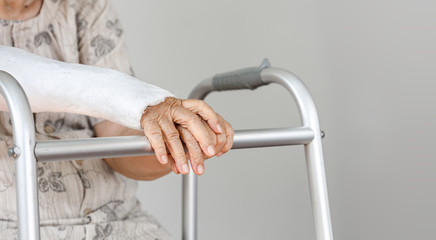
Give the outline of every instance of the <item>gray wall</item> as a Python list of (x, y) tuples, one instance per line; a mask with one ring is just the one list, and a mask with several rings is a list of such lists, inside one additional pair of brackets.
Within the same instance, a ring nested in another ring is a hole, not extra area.
[[(436, 85), (436, 1), (377, 0), (357, 1), (300, 1), (278, 0), (261, 1), (239, 0), (137, 1), (114, 1), (124, 27), (127, 45), (137, 76), (171, 91), (180, 97), (186, 97), (197, 82), (216, 73), (259, 64), (263, 57), (268, 57), (274, 66), (289, 69), (301, 77), (312, 92), (318, 108), (322, 127), (328, 135), (323, 141), (335, 239), (433, 239), (436, 222), (436, 149), (434, 137), (436, 133), (435, 89)], [(238, 150), (221, 157), (207, 160), (205, 176), (200, 178), (199, 239), (314, 239), (313, 227), (303, 150), (298, 146), (266, 149)], [(292, 100), (283, 89), (274, 86), (252, 92), (244, 91), (211, 95), (207, 101), (237, 129), (264, 127), (298, 125), (299, 119)], [(180, 202), (181, 184), (180, 177), (173, 174), (156, 181), (141, 183), (138, 195), (143, 203), (143, 207), (159, 219), (176, 238), (180, 237)]]

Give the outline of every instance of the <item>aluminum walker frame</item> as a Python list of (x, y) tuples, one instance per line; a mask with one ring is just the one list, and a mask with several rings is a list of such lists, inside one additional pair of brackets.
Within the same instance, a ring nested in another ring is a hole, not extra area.
[[(145, 136), (113, 137), (69, 140), (35, 141), (35, 132), (33, 116), (26, 96), (21, 86), (13, 77), (4, 71), (0, 71), (0, 90), (10, 110), (13, 129), (14, 146), (7, 152), (16, 159), (17, 206), (18, 210), (18, 226), (19, 240), (40, 240), (36, 161), (42, 162), (76, 160), (90, 158), (98, 158), (145, 155), (154, 153)], [(204, 99), (209, 92), (242, 89), (252, 89), (271, 83), (279, 84), (288, 90), (298, 104), (302, 126), (294, 128), (282, 128), (251, 130), (237, 130), (235, 133), (233, 149), (291, 145), (304, 145), (305, 150), (315, 229), (316, 233), (316, 240), (333, 240), (321, 141), (322, 135), (319, 125), (316, 109), (310, 93), (299, 78), (286, 70), (270, 68), (269, 61), (265, 60), (260, 67), (249, 68), (217, 75), (200, 83), (190, 94), (190, 98)], [(191, 170), (188, 175), (183, 176), (183, 227), (182, 240), (197, 240), (197, 177)]]

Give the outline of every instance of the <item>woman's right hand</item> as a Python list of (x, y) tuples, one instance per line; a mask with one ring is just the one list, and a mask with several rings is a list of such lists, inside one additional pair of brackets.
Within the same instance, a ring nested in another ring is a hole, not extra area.
[[(141, 125), (154, 150), (159, 161), (163, 164), (168, 164), (167, 147), (174, 162), (173, 171), (177, 173), (188, 174), (189, 168), (187, 161), (187, 156), (189, 157), (192, 168), (196, 174), (200, 175), (204, 173), (204, 160), (215, 155), (219, 156), (231, 149), (233, 142), (233, 137), (234, 133), (231, 125), (215, 112), (204, 101), (192, 99), (185, 100), (172, 98), (166, 98), (161, 104), (147, 107), (141, 119)], [(182, 139), (186, 145), (188, 152), (186, 155), (182, 143)]]

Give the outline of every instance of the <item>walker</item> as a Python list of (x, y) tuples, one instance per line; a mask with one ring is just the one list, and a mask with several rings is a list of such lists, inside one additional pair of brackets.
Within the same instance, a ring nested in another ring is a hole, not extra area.
[[(9, 149), (8, 154), (16, 159), (17, 204), (18, 214), (18, 231), (20, 240), (40, 240), (39, 223), (36, 161), (42, 162), (76, 160), (90, 158), (103, 158), (154, 154), (150, 145), (145, 136), (110, 137), (100, 138), (67, 140), (35, 141), (35, 132), (33, 116), (26, 95), (17, 81), (8, 73), (0, 70), (0, 91), (9, 107), (13, 127), (14, 147)], [(252, 89), (272, 83), (278, 84), (287, 89), (294, 98), (299, 109), (302, 126), (294, 128), (282, 128), (247, 130), (235, 130), (233, 149), (291, 145), (304, 145), (305, 150), (315, 229), (316, 233), (316, 240), (333, 240), (321, 140), (323, 134), (320, 129), (315, 105), (308, 90), (297, 76), (285, 70), (270, 67), (269, 61), (265, 59), (259, 67), (254, 67), (216, 75), (198, 84), (191, 93), (189, 98), (204, 99), (210, 92), (243, 89)], [(182, 240), (197, 240), (197, 177), (191, 170), (188, 175), (183, 175), (183, 181)]]

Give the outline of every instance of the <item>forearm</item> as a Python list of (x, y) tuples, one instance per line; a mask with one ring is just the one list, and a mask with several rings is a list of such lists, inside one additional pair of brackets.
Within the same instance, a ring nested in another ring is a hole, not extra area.
[[(146, 155), (148, 156), (126, 157), (114, 158), (110, 158), (104, 159), (107, 164), (113, 169), (118, 172), (130, 178), (138, 180), (153, 180), (157, 178), (161, 177), (171, 172), (172, 166), (171, 160), (166, 164), (161, 164), (157, 159), (155, 155)], [(138, 135), (145, 135), (142, 131), (131, 129), (109, 121), (104, 121), (104, 122), (97, 124), (94, 129), (97, 137), (127, 136)]]
[(104, 159), (105, 161), (112, 169), (125, 176), (137, 180), (153, 180), (161, 177), (166, 175), (171, 172), (171, 163), (166, 164), (164, 165), (159, 163), (155, 155), (147, 155), (149, 156), (130, 157), (114, 158), (110, 158)]
[[(133, 129), (143, 129), (161, 164), (174, 163), (172, 166), (175, 173), (188, 174), (189, 168), (185, 151), (175, 124), (189, 131), (181, 136), (188, 147), (190, 161), (195, 173), (200, 175), (204, 173), (203, 159), (227, 152), (231, 148), (233, 135), (232, 127), (227, 123), (205, 103), (199, 100), (184, 100), (172, 98), (172, 94), (167, 91), (144, 82), (131, 76), (114, 70), (97, 67), (61, 62), (37, 56), (15, 48), (0, 46), (0, 70), (4, 70), (16, 78), (26, 92), (33, 112), (68, 112), (102, 118)], [(143, 161), (131, 158), (126, 165), (123, 161), (107, 160), (108, 164), (118, 171), (131, 177), (144, 179), (143, 172), (150, 170), (149, 175), (154, 177), (164, 175), (169, 167), (158, 168), (154, 161)], [(124, 129), (106, 136), (121, 136), (130, 131)], [(5, 102), (0, 98), (0, 111), (7, 110)], [(137, 177), (135, 168), (142, 170)]]
[[(118, 123), (131, 128), (140, 129), (140, 119), (145, 108), (150, 105), (156, 105), (172, 94), (167, 91), (146, 83), (131, 76), (117, 71), (103, 68), (76, 64), (65, 63), (37, 56), (15, 48), (0, 46), (0, 69), (7, 72), (17, 79), (25, 91), (30, 103), (33, 112), (70, 112), (102, 118)], [(0, 110), (6, 111), (6, 105), (1, 98), (0, 103)]]

